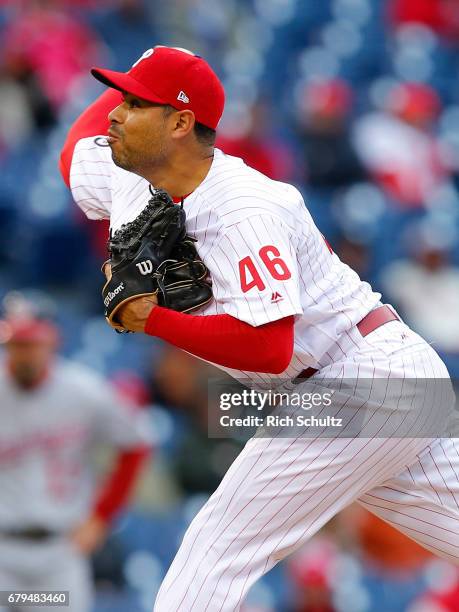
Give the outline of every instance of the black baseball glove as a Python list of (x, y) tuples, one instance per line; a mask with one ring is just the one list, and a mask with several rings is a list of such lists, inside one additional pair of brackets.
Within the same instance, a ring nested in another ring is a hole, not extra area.
[(158, 190), (153, 193), (146, 207), (135, 220), (122, 226), (108, 241), (109, 261), (112, 276), (102, 289), (106, 320), (118, 331), (126, 331), (116, 319), (116, 315), (120, 308), (130, 300), (143, 296), (156, 295), (159, 305), (183, 312), (187, 312), (206, 304), (213, 296), (206, 266), (200, 259), (195, 247), (193, 239), (186, 235), (185, 220), (185, 212), (182, 207), (174, 203), (165, 191)]

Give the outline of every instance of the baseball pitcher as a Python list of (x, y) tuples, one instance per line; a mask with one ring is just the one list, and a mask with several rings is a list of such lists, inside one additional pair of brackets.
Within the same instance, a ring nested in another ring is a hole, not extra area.
[[(224, 107), (224, 90), (217, 76), (203, 59), (185, 50), (159, 46), (146, 51), (126, 74), (95, 68), (91, 73), (109, 88), (73, 125), (61, 156), (61, 170), (77, 204), (93, 219), (110, 218), (111, 233), (104, 291), (105, 318), (119, 331), (142, 332), (163, 339), (230, 372), (236, 378), (258, 386), (308, 389), (311, 384), (334, 384), (330, 412), (355, 434), (342, 436), (308, 426), (292, 435), (257, 435), (249, 441), (217, 489), (192, 522), (159, 591), (155, 612), (233, 612), (240, 609), (250, 585), (313, 535), (340, 510), (355, 500), (439, 556), (459, 563), (459, 440), (438, 435), (433, 427), (422, 429), (442, 403), (453, 403), (447, 369), (431, 346), (403, 323), (395, 311), (331, 250), (315, 225), (297, 188), (272, 180), (214, 147), (215, 132)], [(196, 252), (182, 256), (173, 249), (189, 241)], [(426, 387), (428, 380), (447, 382), (438, 392)], [(419, 427), (420, 435), (407, 435), (407, 424)]]

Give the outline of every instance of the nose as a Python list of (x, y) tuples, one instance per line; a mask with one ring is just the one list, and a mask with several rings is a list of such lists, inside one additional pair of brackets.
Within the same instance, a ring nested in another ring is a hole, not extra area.
[(123, 102), (113, 109), (112, 109), (108, 115), (108, 118), (111, 123), (123, 123), (124, 119), (125, 112), (124, 111), (124, 102)]

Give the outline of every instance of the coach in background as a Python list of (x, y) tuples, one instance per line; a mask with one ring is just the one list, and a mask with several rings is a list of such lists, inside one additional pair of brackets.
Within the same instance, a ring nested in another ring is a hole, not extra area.
[[(148, 452), (150, 436), (145, 422), (146, 418), (137, 407), (122, 403), (108, 383), (93, 372), (77, 364), (56, 358), (59, 331), (49, 322), (29, 315), (2, 321), (0, 328), (5, 350), (0, 363), (0, 589), (14, 592), (52, 590), (70, 592), (69, 612), (89, 612), (92, 601), (92, 585), (89, 557), (104, 541), (112, 518), (125, 504)], [(90, 460), (91, 450), (95, 444), (105, 442), (117, 448), (118, 454), (111, 473), (98, 488), (94, 488), (94, 475)], [(12, 605), (7, 612), (28, 611), (30, 607)], [(39, 607), (44, 612), (56, 607)]]

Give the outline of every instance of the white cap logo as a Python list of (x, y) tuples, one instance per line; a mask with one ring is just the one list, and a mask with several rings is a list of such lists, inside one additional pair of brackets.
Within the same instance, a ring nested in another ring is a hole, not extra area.
[(189, 103), (190, 101), (187, 95), (182, 91), (181, 90), (177, 97), (177, 101), (178, 100), (185, 103)]
[(196, 55), (191, 51), (187, 49), (179, 47), (169, 47), (162, 45), (157, 45), (153, 48), (150, 48), (144, 52), (140, 58), (132, 65), (132, 68), (138, 65), (142, 60), (147, 58), (149, 57), (154, 53), (155, 49), (162, 48), (169, 48), (184, 52), (185, 53), (194, 56)]
[(142, 60), (147, 58), (151, 56), (154, 52), (154, 48), (149, 48), (151, 49), (146, 50), (142, 55), (132, 66), (132, 68), (138, 65)]

